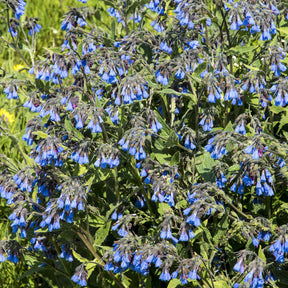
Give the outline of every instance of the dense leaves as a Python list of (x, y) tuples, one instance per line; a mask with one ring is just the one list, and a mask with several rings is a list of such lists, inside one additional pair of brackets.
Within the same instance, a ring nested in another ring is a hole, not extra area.
[[(285, 286), (286, 257), (288, 252), (287, 213), (287, 107), (288, 100), (286, 43), (287, 33), (287, 8), (284, 1), (198, 1), (192, 0), (158, 1), (105, 1), (106, 14), (110, 17), (108, 29), (95, 24), (104, 6), (68, 8), (59, 26), (65, 33), (62, 47), (45, 48), (45, 53), (35, 61), (33, 52), (27, 60), (15, 43), (22, 37), (33, 47), (41, 28), (38, 18), (28, 18), (24, 21), (25, 1), (10, 0), (6, 2), (8, 30), (11, 36), (6, 41), (25, 63), (25, 73), (6, 74), (2, 76), (3, 95), (18, 106), (23, 105), (31, 115), (20, 140), (16, 137), (6, 114), (1, 119), (1, 137), (13, 140), (22, 160), (10, 162), (10, 152), (5, 150), (1, 162), (0, 188), (1, 196), (12, 209), (9, 219), (12, 234), (0, 243), (0, 262), (24, 263), (32, 259), (32, 265), (23, 277), (35, 273), (61, 287), (87, 286), (92, 287), (174, 287), (186, 285), (198, 287), (246, 287)], [(46, 274), (53, 269), (55, 276)]]

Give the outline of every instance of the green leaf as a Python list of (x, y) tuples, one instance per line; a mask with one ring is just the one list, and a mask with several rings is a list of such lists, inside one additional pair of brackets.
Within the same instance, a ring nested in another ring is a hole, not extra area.
[(266, 265), (266, 258), (261, 246), (262, 245), (259, 245), (258, 256), (259, 258), (263, 260)]
[(163, 126), (161, 130), (160, 131), (160, 135), (166, 137), (168, 137), (170, 134), (172, 130), (170, 128), (167, 124), (165, 120), (164, 121), (162, 117), (158, 112), (157, 110), (156, 112), (158, 120), (161, 124)]
[(77, 259), (78, 261), (82, 263), (86, 263), (90, 261), (89, 260), (79, 254), (74, 250), (73, 251), (73, 257)]
[(31, 274), (37, 273), (41, 271), (49, 270), (49, 267), (40, 265), (42, 264), (44, 264), (39, 262), (38, 265), (35, 265), (33, 266), (21, 275), (18, 279), (19, 280), (21, 280), (28, 276), (33, 275)]
[(83, 40), (80, 40), (77, 46), (77, 53), (80, 55), (82, 55), (83, 47)]
[(280, 124), (278, 130), (278, 134), (279, 132), (282, 128), (284, 126), (288, 124), (288, 118), (287, 113), (286, 113), (282, 115), (280, 122)]
[(178, 92), (170, 88), (165, 88), (167, 89), (164, 89), (158, 92), (158, 93), (169, 94), (179, 96), (190, 98), (193, 102), (194, 103), (198, 102), (197, 101), (196, 96), (191, 93), (186, 93)]
[[(49, 52), (51, 53), (49, 54), (54, 54), (54, 53), (58, 54), (62, 54), (65, 52), (61, 50), (63, 49), (59, 47), (50, 48), (44, 47), (43, 48)], [(80, 55), (82, 55), (82, 50), (81, 53)]]
[(231, 286), (226, 281), (222, 280), (218, 280), (218, 281), (213, 282), (214, 288), (230, 288)]
[(234, 131), (233, 126), (230, 120), (229, 122), (225, 128), (224, 131), (234, 132), (232, 131)]
[(169, 212), (170, 211), (171, 213), (172, 209), (168, 203), (161, 202), (163, 203), (159, 203), (158, 212), (161, 216), (165, 214), (165, 212)]
[(228, 217), (225, 215), (218, 224), (217, 226), (217, 230), (215, 235), (214, 235), (213, 239), (216, 244), (218, 244), (220, 240), (225, 239), (225, 235), (227, 235), (227, 230), (229, 226), (229, 224)]
[(166, 147), (172, 147), (178, 144), (179, 143), (179, 139), (175, 131), (172, 131), (168, 139), (167, 138)]
[(95, 263), (90, 263), (92, 262), (88, 263), (87, 264), (85, 267), (87, 269), (88, 273), (87, 279), (89, 279), (89, 278), (97, 266), (97, 264)]
[[(281, 106), (272, 105), (270, 108), (270, 111), (276, 114), (280, 114), (279, 113), (287, 111), (287, 108), (284, 108)], [(274, 101), (273, 99), (272, 104), (275, 104), (275, 100)]]
[(197, 76), (201, 76), (200, 75), (207, 67), (207, 62), (203, 62), (197, 66), (193, 73), (193, 75), (197, 77)]
[(87, 181), (85, 184), (85, 186), (88, 186), (89, 188), (89, 190), (95, 178), (95, 175), (92, 175)]
[(288, 140), (288, 132), (284, 131), (283, 132), (284, 137), (285, 135), (286, 140)]
[(169, 282), (169, 283), (167, 287), (168, 288), (176, 288), (178, 285), (182, 285), (180, 280), (178, 279), (174, 279), (170, 281)]
[(43, 82), (44, 81), (42, 81), (39, 79), (35, 79), (36, 88), (40, 90), (42, 92), (46, 91), (45, 90), (45, 86)]
[(246, 68), (247, 68), (254, 71), (259, 71), (259, 69), (255, 67), (244, 64)]
[(167, 154), (161, 153), (152, 153), (151, 155), (151, 159), (157, 159), (157, 162), (158, 160), (160, 164), (164, 164), (165, 163), (170, 162), (171, 156)]
[(74, 127), (69, 119), (65, 119), (65, 127), (68, 132), (74, 132), (74, 133), (79, 139), (83, 139), (85, 137)]
[(288, 36), (288, 27), (280, 27), (282, 28), (277, 28), (277, 30), (281, 33), (286, 34), (284, 35)]
[(33, 135), (36, 135), (40, 137), (40, 138), (47, 139), (48, 137), (49, 136), (45, 133), (41, 131), (35, 131), (34, 130)]
[(80, 176), (86, 173), (87, 172), (87, 168), (83, 165), (79, 165), (79, 169), (78, 176)]
[(94, 244), (97, 245), (101, 245), (105, 240), (109, 233), (111, 225), (111, 221), (108, 222), (96, 231), (95, 235), (95, 239)]
[[(147, 62), (149, 65), (152, 62), (153, 58), (153, 53), (151, 48), (148, 44), (144, 44), (144, 43), (139, 46), (139, 47), (144, 58)], [(150, 81), (146, 81), (148, 82), (150, 87), (154, 87), (152, 86), (154, 85), (155, 88), (158, 88), (158, 85), (154, 83), (153, 84), (153, 85), (151, 86), (149, 82)]]
[(201, 175), (205, 181), (209, 181), (211, 182), (215, 180), (214, 178), (214, 174), (212, 170), (212, 168), (215, 162), (208, 152), (205, 151), (202, 155), (196, 158), (196, 162), (201, 163), (197, 165), (196, 166), (196, 167), (198, 171)]
[(230, 49), (229, 48), (229, 52), (232, 52), (232, 54), (238, 54), (249, 53), (258, 48), (258, 46), (239, 46), (241, 45), (234, 47)]
[(180, 152), (178, 151), (172, 156), (171, 163), (173, 165), (178, 165), (180, 161)]
[(115, 39), (116, 26), (115, 19), (113, 19), (111, 25), (111, 38), (114, 39)]

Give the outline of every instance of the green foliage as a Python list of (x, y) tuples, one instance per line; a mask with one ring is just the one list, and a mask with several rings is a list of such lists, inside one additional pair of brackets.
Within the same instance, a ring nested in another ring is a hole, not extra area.
[[(39, 17), (43, 28), (36, 38), (36, 47), (32, 48), (22, 38), (18, 39), (16, 49), (1, 49), (0, 60), (6, 73), (1, 79), (6, 88), (15, 82), (19, 87), (19, 101), (8, 101), (1, 88), (0, 107), (5, 107), (1, 112), (1, 171), (7, 179), (20, 171), (29, 173), (36, 179), (42, 171), (48, 179), (53, 197), (38, 195), (39, 182), (33, 187), (31, 195), (25, 190), (23, 196), (31, 208), (25, 220), (37, 219), (39, 225), (51, 210), (47, 209), (49, 199), (54, 203), (56, 212), (50, 217), (59, 216), (58, 201), (62, 194), (61, 189), (67, 188), (65, 196), (83, 198), (85, 208), (78, 211), (72, 224), (61, 220), (61, 229), (40, 228), (35, 232), (52, 245), (52, 255), (34, 251), (23, 251), (19, 265), (14, 266), (7, 261), (0, 266), (0, 287), (77, 287), (72, 278), (81, 266), (87, 273), (88, 287), (162, 287), (175, 288), (183, 285), (178, 278), (163, 284), (158, 277), (166, 271), (175, 271), (179, 264), (189, 274), (188, 268), (196, 271), (202, 276), (188, 281), (187, 287), (220, 288), (232, 287), (236, 282), (243, 282), (244, 275), (236, 275), (233, 266), (243, 256), (246, 274), (257, 267), (267, 275), (275, 274), (280, 284), (286, 285), (285, 264), (275, 262), (269, 249), (281, 232), (285, 239), (288, 220), (287, 205), (287, 165), (280, 167), (277, 161), (282, 158), (287, 162), (287, 140), (288, 108), (279, 106), (267, 99), (268, 89), (251, 93), (239, 84), (265, 77), (268, 86), (279, 80), (270, 69), (271, 63), (270, 54), (287, 39), (286, 22), (277, 22), (278, 34), (270, 41), (260, 41), (259, 37), (240, 30), (236, 32), (229, 29), (224, 8), (215, 1), (206, 1), (205, 14), (194, 23), (205, 27), (197, 34), (174, 24), (174, 1), (164, 1), (165, 14), (168, 38), (173, 44), (172, 53), (164, 53), (158, 46), (164, 38), (156, 33), (150, 25), (150, 20), (158, 19), (155, 13), (141, 12), (142, 20), (136, 25), (135, 14), (146, 1), (130, 1), (126, 6), (114, 1), (94, 1), (91, 8), (85, 10), (86, 20), (94, 28), (86, 39), (86, 30), (80, 26), (74, 27), (78, 45), (71, 57), (65, 49), (60, 48), (65, 33), (59, 29), (64, 14), (68, 6), (83, 7), (80, 2), (51, 0), (43, 2), (31, 1), (26, 10), (27, 15)], [(77, 76), (63, 77), (61, 85), (35, 78), (26, 72), (33, 65), (52, 65), (55, 58), (63, 56), (70, 60), (89, 59), (91, 71), (86, 74), (83, 62)], [(113, 258), (113, 243), (116, 250), (121, 248), (121, 257), (126, 253), (130, 261), (137, 253), (147, 252), (142, 258), (154, 255), (164, 258), (165, 262), (157, 267), (149, 263), (149, 276), (138, 275), (131, 269), (117, 275), (104, 269), (105, 264), (124, 265)], [(34, 120), (39, 124), (33, 134), (33, 149), (46, 143), (52, 151), (63, 150), (63, 166), (55, 165), (55, 159), (46, 165), (37, 164), (33, 154), (22, 139), (27, 122)], [(40, 120), (21, 106), (28, 99), (38, 100), (44, 105), (43, 93), (53, 97), (51, 107), (58, 109), (60, 121), (53, 121), (51, 111)], [(149, 89), (149, 98), (125, 104), (121, 92), (126, 79), (131, 86), (136, 76), (142, 79)], [(17, 240), (25, 249), (31, 244), (16, 233), (12, 233), (8, 216), (12, 212), (1, 199), (0, 240)], [(120, 75), (117, 83), (104, 83), (101, 74), (120, 55), (133, 57), (133, 69), (129, 70), (128, 60), (120, 58), (126, 69), (124, 75)], [(129, 142), (130, 150), (141, 138), (145, 137), (141, 146), (147, 153), (140, 169), (134, 167), (139, 160), (118, 144), (123, 139)], [(274, 196), (256, 193), (256, 182), (266, 170), (272, 171), (273, 185), (270, 181)], [(93, 164), (109, 151), (122, 160), (111, 169)], [(200, 75), (206, 70), (222, 90), (216, 104), (208, 100), (211, 78)], [(193, 229), (194, 236), (185, 243), (159, 235), (168, 230), (177, 238), (187, 227)], [(230, 87), (237, 87), (244, 104), (238, 106), (223, 98)], [(100, 111), (104, 121), (99, 120), (102, 133), (94, 134), (85, 125)], [(192, 39), (203, 42), (200, 48), (183, 59), (185, 42)], [(173, 74), (195, 56), (195, 67), (180, 80)], [(124, 24), (108, 16), (107, 6), (121, 9)], [(75, 260), (72, 264), (61, 257), (62, 245), (68, 244)], [(120, 125), (116, 125), (104, 110), (109, 107), (118, 108)], [(83, 56), (82, 51), (90, 38), (96, 41), (98, 50)], [(253, 243), (259, 232), (271, 232), (272, 242), (262, 240), (258, 246)], [(163, 85), (154, 75), (160, 71), (169, 75), (169, 85)], [(200, 225), (188, 223), (189, 208), (194, 209)], [(248, 174), (251, 181), (238, 194), (231, 189), (233, 184), (240, 188)], [(212, 133), (198, 123), (205, 119), (215, 123)], [(215, 145), (217, 153), (224, 147), (226, 152), (220, 157), (206, 147), (206, 143)], [(258, 159), (246, 151), (250, 145), (262, 151)], [(72, 156), (76, 153), (87, 156), (88, 162), (76, 163)], [(76, 106), (69, 110), (62, 100), (67, 96)], [(246, 134), (235, 133), (235, 129), (243, 120)], [(3, 39), (11, 40), (6, 28), (0, 27)], [(113, 43), (127, 35), (119, 50)], [(101, 99), (95, 95), (95, 89), (105, 89)], [(217, 181), (225, 174), (226, 180), (222, 188)], [(157, 131), (151, 128), (155, 121), (163, 127)], [(146, 207), (135, 207), (134, 202), (140, 199)], [(120, 105), (114, 105), (115, 93), (121, 98)], [(215, 70), (225, 67), (226, 71), (214, 76)], [(127, 237), (120, 238), (119, 228), (124, 229)], [(212, 26), (207, 28), (207, 14), (211, 18)], [(154, 201), (162, 192), (167, 194), (159, 201)], [(185, 142), (188, 138), (196, 146), (192, 148)], [(102, 72), (99, 68), (106, 60), (107, 64)], [(113, 213), (119, 214), (117, 219), (110, 220)], [(83, 115), (82, 127), (76, 127)], [(67, 31), (70, 47), (73, 40)], [(199, 64), (199, 55), (206, 59)], [(28, 239), (35, 231), (29, 231)], [(142, 176), (142, 168), (147, 175)], [(282, 62), (287, 64), (287, 57)]]

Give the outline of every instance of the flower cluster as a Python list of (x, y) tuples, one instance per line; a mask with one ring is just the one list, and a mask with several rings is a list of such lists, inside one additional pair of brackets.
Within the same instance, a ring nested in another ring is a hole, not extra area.
[(83, 286), (87, 286), (87, 282), (88, 272), (85, 268), (83, 264), (76, 268), (75, 273), (71, 278), (71, 280), (75, 282), (77, 284), (83, 287)]
[(41, 141), (37, 146), (35, 150), (35, 162), (40, 165), (42, 166), (53, 165), (57, 166), (61, 166), (63, 165), (63, 161), (61, 157), (61, 153), (65, 150), (64, 149), (63, 147), (59, 145), (60, 141), (58, 138), (50, 137), (48, 137), (48, 138)]
[(3, 92), (7, 95), (7, 99), (18, 99), (19, 97), (17, 92), (18, 88), (16, 85), (10, 84), (12, 85), (9, 85), (5, 88)]

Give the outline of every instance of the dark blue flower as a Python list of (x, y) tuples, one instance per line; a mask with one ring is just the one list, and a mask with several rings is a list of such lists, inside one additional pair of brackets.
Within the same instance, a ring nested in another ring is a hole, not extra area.
[(62, 251), (60, 255), (58, 256), (61, 258), (65, 259), (67, 261), (71, 262), (75, 259), (73, 259), (73, 255), (72, 250), (67, 247), (67, 245), (63, 244), (62, 247)]
[(204, 131), (207, 132), (212, 131), (213, 129), (213, 121), (211, 117), (207, 117), (205, 114), (204, 117), (200, 120), (199, 125), (202, 126)]
[(25, 11), (26, 2), (25, 2), (22, 0), (17, 0), (16, 4), (15, 2), (16, 5), (14, 6), (15, 10), (15, 18), (19, 20), (22, 15), (24, 15)]
[(19, 260), (16, 254), (11, 253), (13, 252), (8, 251), (8, 253), (7, 260), (11, 262), (16, 264), (17, 262), (18, 264)]
[(29, 35), (30, 36), (31, 36), (35, 33), (39, 32), (41, 29), (41, 25), (37, 23), (32, 22), (34, 23), (33, 24), (31, 28), (28, 33)]
[(14, 37), (18, 36), (17, 35), (16, 25), (11, 26), (13, 25), (9, 26), (8, 29), (8, 33), (12, 33), (10, 34)]

